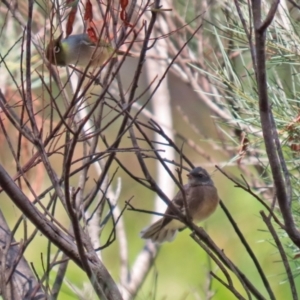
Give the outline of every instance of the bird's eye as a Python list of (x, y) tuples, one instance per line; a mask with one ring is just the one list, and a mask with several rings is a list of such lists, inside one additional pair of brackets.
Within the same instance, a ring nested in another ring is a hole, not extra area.
[(59, 53), (61, 49), (60, 48), (59, 46), (55, 46), (54, 49), (54, 53)]
[(202, 173), (198, 173), (197, 176), (201, 178), (205, 177), (204, 176), (204, 174)]

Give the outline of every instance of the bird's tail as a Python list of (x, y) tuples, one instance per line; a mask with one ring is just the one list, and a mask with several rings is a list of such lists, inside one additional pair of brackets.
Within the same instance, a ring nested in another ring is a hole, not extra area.
[(167, 241), (171, 242), (175, 237), (178, 229), (177, 226), (172, 226), (172, 221), (168, 224), (162, 227), (163, 221), (163, 217), (156, 222), (142, 230), (140, 234), (141, 238), (147, 239), (151, 239), (153, 243), (159, 243), (159, 244)]

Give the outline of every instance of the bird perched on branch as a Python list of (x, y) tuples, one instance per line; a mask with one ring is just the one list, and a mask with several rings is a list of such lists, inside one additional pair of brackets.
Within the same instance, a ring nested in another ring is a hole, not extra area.
[[(200, 167), (195, 167), (188, 175), (188, 183), (183, 186), (187, 207), (189, 212), (188, 214), (192, 219), (192, 221), (197, 223), (207, 218), (214, 212), (218, 205), (219, 201), (217, 190), (212, 180), (206, 170)], [(177, 216), (176, 211), (169, 205), (165, 212), (165, 216), (161, 218), (156, 222), (143, 230), (141, 233), (141, 237), (145, 239), (150, 239), (155, 243), (162, 243), (166, 241), (172, 241), (175, 237), (177, 231), (186, 227), (187, 226), (177, 219), (172, 218), (172, 216)], [(186, 216), (185, 209), (184, 198), (183, 194), (180, 190), (173, 199), (172, 203)]]
[(92, 41), (87, 34), (81, 34), (71, 35), (64, 39), (62, 39), (62, 34), (56, 39), (50, 41), (46, 48), (46, 57), (50, 63), (59, 66), (76, 65), (80, 67), (86, 67), (89, 63), (89, 66), (94, 67), (100, 67), (112, 56), (115, 50), (115, 55), (124, 55), (134, 57), (136, 57), (136, 55), (132, 53), (124, 51), (114, 49), (111, 44), (101, 40), (97, 44)]

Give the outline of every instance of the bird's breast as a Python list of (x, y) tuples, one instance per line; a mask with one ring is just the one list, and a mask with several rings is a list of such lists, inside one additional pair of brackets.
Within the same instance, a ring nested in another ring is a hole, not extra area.
[(191, 202), (190, 209), (190, 214), (192, 217), (194, 222), (199, 222), (205, 219), (211, 215), (216, 209), (218, 205), (219, 201), (217, 190), (214, 186), (200, 186), (194, 188), (192, 194), (190, 195), (192, 200)]

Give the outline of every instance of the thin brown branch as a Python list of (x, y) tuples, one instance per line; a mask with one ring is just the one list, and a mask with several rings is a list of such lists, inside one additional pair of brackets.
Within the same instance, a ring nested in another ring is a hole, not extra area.
[(264, 211), (261, 211), (260, 213), (269, 231), (274, 239), (275, 242), (278, 250), (282, 259), (283, 265), (284, 265), (287, 276), (289, 282), (292, 295), (293, 299), (295, 300), (299, 299), (293, 275), (284, 249), (276, 232), (271, 222), (270, 218), (267, 217)]

